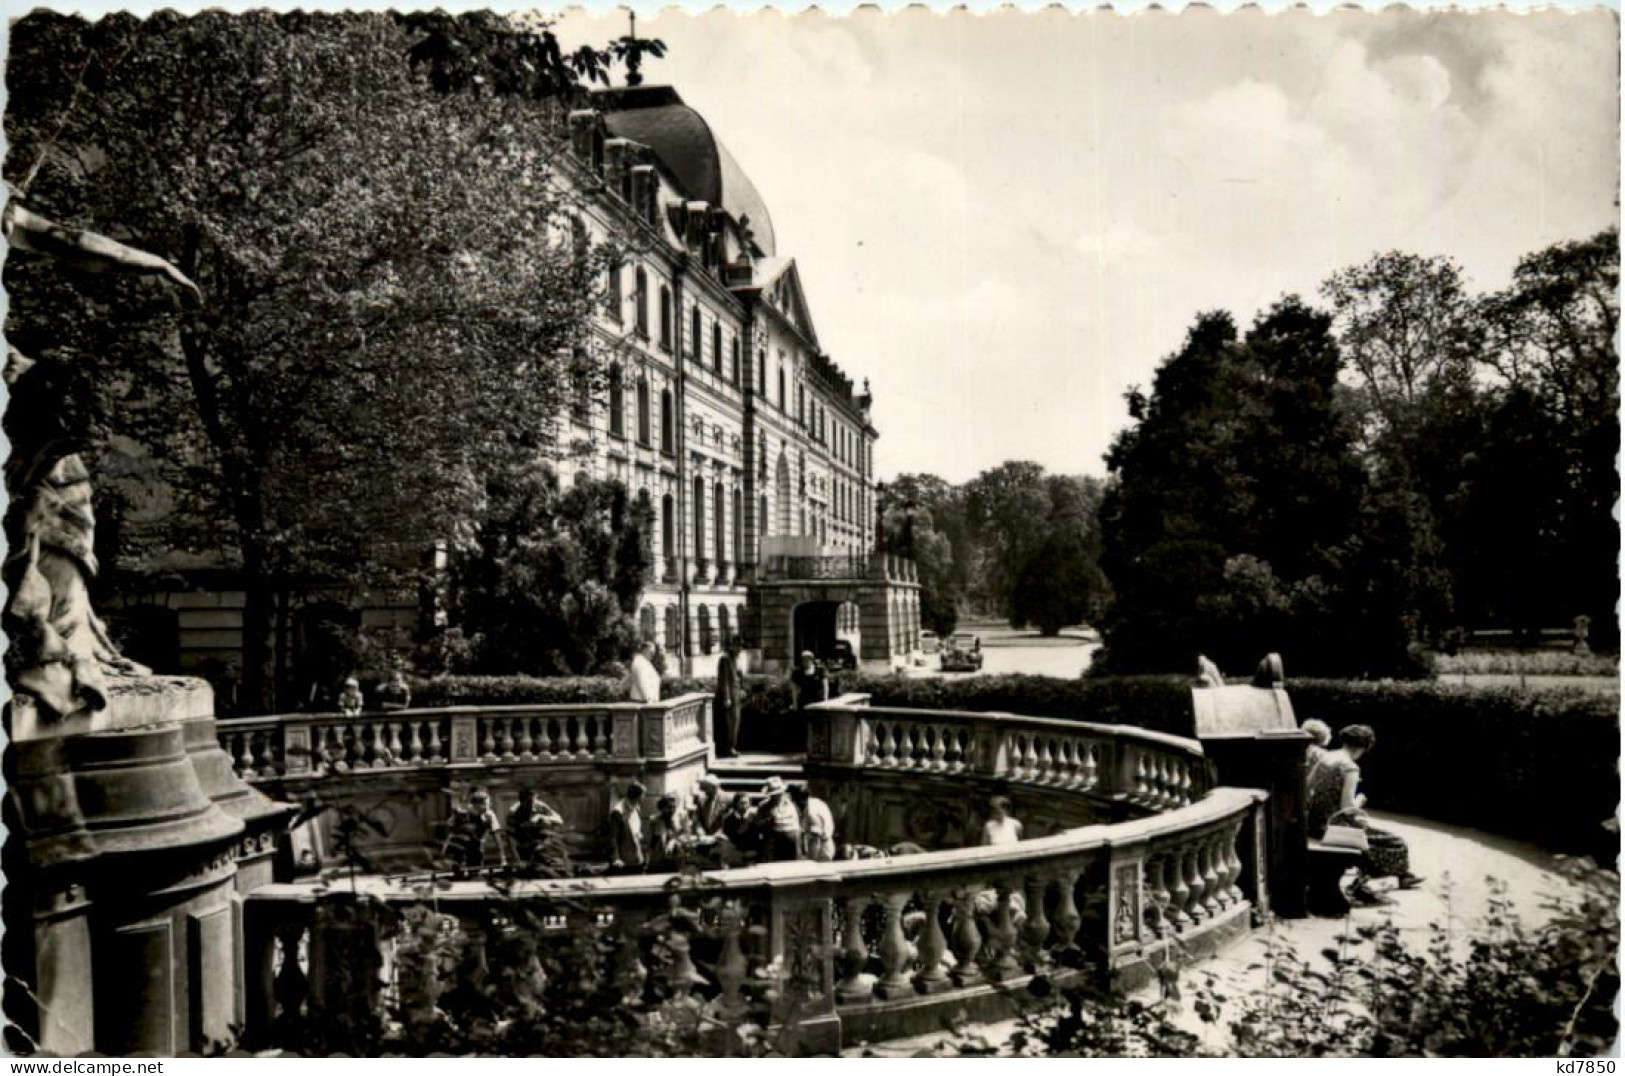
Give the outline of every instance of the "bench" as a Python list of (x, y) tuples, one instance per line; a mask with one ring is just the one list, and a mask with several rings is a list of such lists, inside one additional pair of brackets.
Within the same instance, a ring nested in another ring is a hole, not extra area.
[(1311, 916), (1337, 918), (1345, 917), (1351, 907), (1342, 890), (1342, 877), (1355, 865), (1362, 853), (1359, 849), (1338, 845), (1329, 845), (1319, 840), (1311, 839), (1307, 842), (1306, 887), (1306, 900), (1307, 910)]

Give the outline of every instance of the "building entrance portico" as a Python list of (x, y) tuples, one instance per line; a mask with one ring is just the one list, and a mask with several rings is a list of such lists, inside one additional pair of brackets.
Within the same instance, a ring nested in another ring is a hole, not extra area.
[[(809, 649), (823, 659), (832, 656), (837, 638), (852, 638), (861, 667), (883, 670), (905, 660), (917, 645), (919, 630), (919, 585), (913, 562), (904, 558), (880, 553), (860, 554), (775, 555), (767, 557), (753, 594), (757, 609), (763, 671), (789, 670), (799, 652)], [(856, 633), (852, 632), (852, 608), (856, 610)]]

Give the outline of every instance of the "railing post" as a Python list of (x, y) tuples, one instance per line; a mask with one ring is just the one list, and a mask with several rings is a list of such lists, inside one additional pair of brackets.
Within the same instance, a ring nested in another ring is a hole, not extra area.
[(310, 722), (306, 718), (290, 716), (276, 722), (276, 730), (269, 738), (280, 737), (285, 772), (290, 775), (309, 773), (314, 767), (313, 752), (315, 748)]
[(477, 728), (477, 715), (473, 713), (459, 713), (451, 715), (451, 742), (449, 748), (449, 761), (454, 764), (474, 762), (478, 760)]

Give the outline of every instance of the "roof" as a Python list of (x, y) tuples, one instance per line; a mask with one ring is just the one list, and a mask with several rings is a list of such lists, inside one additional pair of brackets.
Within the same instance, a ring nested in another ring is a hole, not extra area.
[(691, 197), (723, 208), (737, 220), (747, 220), (757, 246), (766, 256), (775, 253), (775, 235), (764, 199), (700, 113), (684, 103), (673, 88), (661, 86), (637, 87), (601, 91), (592, 96), (611, 134), (643, 144), (653, 151)]

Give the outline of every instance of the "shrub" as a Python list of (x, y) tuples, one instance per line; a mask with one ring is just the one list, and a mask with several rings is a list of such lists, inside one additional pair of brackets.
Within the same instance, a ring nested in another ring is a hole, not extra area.
[(1543, 651), (1528, 652), (1514, 651), (1472, 651), (1454, 654), (1441, 654), (1436, 657), (1437, 674), (1442, 677), (1460, 675), (1524, 675), (1617, 677), (1619, 669), (1617, 656), (1609, 655)]

